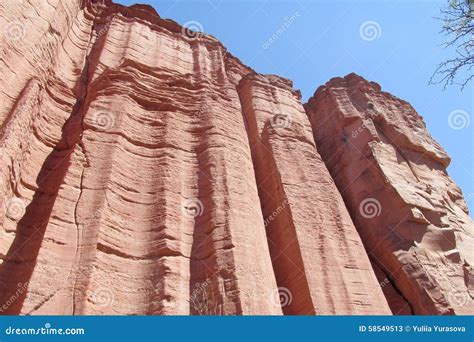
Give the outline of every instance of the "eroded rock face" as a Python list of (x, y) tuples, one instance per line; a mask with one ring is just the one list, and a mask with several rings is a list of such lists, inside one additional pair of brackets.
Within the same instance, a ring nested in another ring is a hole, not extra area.
[[(165, 22), (152, 13), (117, 6), (85, 3), (71, 8), (69, 16), (32, 42), (26, 34), (19, 46), (51, 55), (46, 60), (28, 52), (24, 58), (16, 53), (13, 42), (4, 60), (22, 71), (8, 95), (17, 102), (3, 107), (6, 129), (1, 141), (5, 155), (2, 176), (2, 190), (5, 198), (17, 198), (17, 207), (24, 203), (25, 212), (15, 219), (7, 214), (13, 207), (10, 199), (4, 216), (1, 246), (4, 260), (0, 270), (0, 279), (6, 288), (2, 293), (4, 302), (16, 294), (18, 284), (28, 284), (27, 288), (7, 309), (7, 313), (68, 314), (187, 314), (197, 312), (224, 314), (281, 314), (281, 306), (268, 304), (273, 292), (277, 290), (260, 209), (253, 167), (234, 77), (227, 75), (225, 49), (213, 39), (187, 40), (175, 23)], [(210, 303), (203, 304), (203, 291), (208, 294)], [(47, 60), (46, 73), (37, 68)]]
[[(3, 135), (2, 194), (7, 201), (2, 217), (1, 264), (2, 302), (11, 302), (3, 312), (29, 314), (275, 314), (290, 313), (299, 314), (390, 313), (346, 208), (315, 148), (310, 126), (298, 96), (288, 81), (275, 77), (256, 76), (241, 78), (254, 73), (225, 51), (224, 47), (211, 36), (189, 35), (175, 23), (163, 20), (147, 8), (83, 2), (64, 10), (58, 1), (57, 7), (24, 4), (18, 14), (2, 9), (11, 21), (21, 13), (41, 13), (40, 19), (32, 14), (32, 20), (52, 22), (52, 28), (44, 27), (33, 40), (27, 31), (3, 51), (6, 71), (13, 64), (21, 73), (7, 73), (2, 88), (9, 90), (2, 98)], [(265, 112), (266, 105), (273, 105), (275, 111), (295, 116), (291, 128), (273, 131), (269, 128), (277, 113)], [(272, 166), (259, 162), (261, 147), (275, 149)], [(55, 11), (65, 12), (61, 20), (54, 21)], [(271, 197), (260, 206), (266, 190)], [(295, 157), (301, 160), (301, 165), (291, 163)]]
[[(385, 267), (366, 251), (373, 238), (363, 231), (374, 229), (354, 211), (337, 175), (332, 179), (335, 169), (322, 148), (320, 157), (314, 142), (323, 139), (315, 126), (319, 113), (309, 108), (311, 123), (291, 82), (280, 77), (257, 74), (234, 57), (213, 37), (187, 31), (173, 21), (161, 19), (151, 7), (140, 5), (127, 8), (107, 1), (8, 1), (0, 6), (0, 24), (4, 30), (0, 62), (0, 97), (1, 149), (0, 312), (10, 314), (348, 314), (387, 314), (399, 307), (402, 313), (418, 312), (412, 298), (436, 308), (425, 313), (452, 312), (453, 302), (425, 298), (444, 298), (448, 286), (431, 282), (434, 268), (422, 273), (437, 255), (435, 234), (416, 242), (416, 260), (400, 250), (389, 252), (392, 268), (402, 264), (421, 274), (396, 280)], [(451, 182), (425, 196), (434, 209), (410, 209), (417, 222), (442, 220), (438, 212), (445, 211), (454, 235), (457, 247), (443, 250), (444, 270), (453, 271), (454, 299), (464, 294), (472, 280), (466, 252), (472, 228), (458, 188)], [(417, 176), (447, 182), (444, 170), (448, 157), (430, 139), (412, 150), (430, 156), (420, 160)], [(408, 201), (397, 202), (396, 191), (385, 196), (394, 207), (385, 216), (387, 222), (398, 217)], [(383, 166), (394, 172), (405, 163), (385, 157)], [(404, 188), (404, 195), (416, 202), (419, 188)], [(378, 145), (383, 155), (391, 155), (381, 148), (398, 149), (397, 144)], [(335, 137), (343, 137), (336, 124), (330, 127)], [(411, 112), (404, 109), (397, 114), (403, 121)], [(391, 238), (378, 235), (382, 244), (389, 244)], [(415, 115), (410, 122), (414, 125), (421, 123)], [(411, 234), (421, 234), (418, 223)], [(429, 284), (426, 295), (420, 289)], [(462, 283), (459, 270), (465, 271)]]
[(238, 89), (247, 128), (263, 215), (265, 219), (267, 234), (273, 266), (278, 285), (289, 290), (293, 295), (293, 301), (283, 308), (285, 314), (389, 314), (388, 309), (359, 237), (330, 175), (316, 150), (309, 122), (300, 100), (300, 94), (294, 91), (289, 82), (278, 77), (249, 74), (240, 81)]
[(385, 274), (398, 291), (393, 293), (388, 286), (386, 292), (388, 300), (392, 307), (402, 309), (400, 294), (407, 302), (414, 314), (454, 314), (473, 313), (473, 289), (474, 225), (470, 218), (460, 190), (447, 174), (446, 169), (450, 160), (442, 148), (435, 142), (427, 131), (422, 119), (408, 103), (382, 91), (379, 85), (365, 80), (354, 73), (343, 78), (335, 78), (319, 89), (305, 106), (311, 122), (317, 146), (345, 201), (363, 240), (370, 258)]

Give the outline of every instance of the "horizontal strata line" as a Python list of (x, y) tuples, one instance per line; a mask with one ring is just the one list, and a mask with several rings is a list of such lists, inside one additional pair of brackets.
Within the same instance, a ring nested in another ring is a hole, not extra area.
[(149, 260), (150, 261), (168, 257), (179, 257), (190, 258), (183, 255), (179, 252), (166, 248), (167, 253), (159, 254), (161, 255), (155, 254), (140, 256), (136, 256), (120, 251), (114, 247), (108, 246), (102, 243), (97, 243), (97, 250), (107, 254), (118, 256), (118, 257), (132, 260), (145, 261)]
[[(93, 129), (96, 128), (92, 125), (83, 130), (84, 132), (91, 131), (101, 134), (105, 135), (118, 136), (122, 138), (132, 145), (143, 148), (146, 148), (151, 150), (164, 149), (172, 149), (181, 151), (186, 153), (193, 154), (195, 151), (190, 151), (182, 148), (176, 145), (173, 145), (166, 142), (156, 143), (153, 144), (149, 143), (144, 143), (141, 141), (133, 139), (126, 135), (120, 131), (106, 131), (98, 129)], [(124, 152), (135, 154), (131, 151), (123, 149), (120, 149)]]

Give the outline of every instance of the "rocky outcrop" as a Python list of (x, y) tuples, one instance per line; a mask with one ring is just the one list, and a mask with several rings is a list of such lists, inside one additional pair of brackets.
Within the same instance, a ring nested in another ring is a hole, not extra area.
[(380, 314), (389, 312), (359, 237), (330, 175), (316, 150), (308, 119), (301, 104), (300, 94), (293, 90), (290, 82), (277, 77), (251, 74), (239, 81), (238, 89), (246, 124), (262, 209), (273, 266), (278, 286), (293, 295), (293, 300), (283, 307), (284, 314)]
[[(457, 306), (446, 296), (450, 290), (456, 299), (465, 295), (473, 282), (466, 251), (473, 228), (458, 188), (445, 176), (446, 156), (422, 129), (424, 143), (415, 144), (407, 125), (402, 146), (384, 141), (374, 148), (384, 156), (380, 162), (390, 173), (408, 165), (411, 151), (427, 156), (417, 164), (418, 183), (387, 181), (387, 188), (402, 188), (385, 194), (380, 224), (390, 224), (409, 208), (417, 223), (403, 224), (407, 233), (418, 235), (398, 250), (382, 226), (374, 228), (356, 212), (345, 189), (343, 173), (352, 173), (359, 164), (338, 156), (340, 166), (330, 162), (318, 121), (325, 103), (313, 107), (318, 97), (307, 104), (308, 117), (290, 81), (274, 76), (257, 74), (229, 53), (214, 37), (189, 30), (159, 16), (151, 7), (142, 5), (126, 7), (106, 1), (15, 1), (0, 5), (1, 28), (5, 27), (0, 55), (1, 192), (0, 233), (0, 313), (7, 314), (259, 314), (379, 314), (400, 313), (450, 313), (473, 310), (471, 304)], [(325, 129), (336, 138), (345, 136), (338, 129), (348, 121), (338, 114)], [(421, 122), (405, 105), (393, 116), (417, 126)], [(437, 181), (444, 185), (420, 195), (419, 186)], [(390, 106), (393, 98), (374, 88), (374, 96)], [(454, 235), (452, 248), (439, 239), (439, 232)], [(445, 275), (451, 275), (449, 286), (436, 277), (436, 264)], [(391, 150), (404, 152), (405, 160), (389, 158)], [(372, 253), (370, 245), (379, 241), (386, 249)], [(421, 195), (429, 205), (409, 207)], [(429, 233), (420, 234), (421, 221), (431, 229)], [(326, 104), (338, 111), (340, 100)]]
[(387, 298), (392, 307), (400, 307), (400, 296), (406, 301), (414, 314), (460, 314), (473, 312), (473, 289), (474, 225), (470, 218), (460, 190), (448, 176), (446, 170), (450, 160), (442, 148), (435, 142), (427, 131), (422, 119), (408, 103), (382, 91), (379, 85), (365, 80), (354, 73), (343, 78), (335, 78), (319, 89), (305, 106), (311, 122), (317, 146), (341, 193), (364, 242), (369, 256), (398, 291), (390, 294), (387, 287)]
[[(4, 303), (17, 294), (17, 284), (28, 284), (26, 289), (7, 309), (7, 313), (44, 314), (189, 314), (193, 307), (189, 302), (197, 284), (206, 284), (206, 290), (213, 293), (212, 312), (230, 314), (280, 314), (281, 307), (268, 305), (268, 298), (276, 286), (265, 235), (253, 170), (237, 92), (225, 72), (225, 51), (215, 40), (206, 37), (199, 41), (187, 41), (176, 24), (161, 20), (157, 15), (115, 5), (76, 4), (62, 23), (50, 21), (52, 26), (31, 42), (27, 34), (19, 45), (29, 52), (24, 59), (15, 53), (16, 41), (3, 59), (6, 65), (14, 65), (25, 73), (7, 95), (17, 101), (9, 106), (2, 143), (6, 158), (2, 176), (2, 191), (10, 199), (3, 220), (2, 252), (5, 256), (0, 271), (0, 279), (7, 288), (2, 294)], [(12, 203), (24, 204), (25, 213), (12, 218)], [(47, 59), (31, 54), (32, 49), (51, 55)], [(50, 63), (43, 74), (37, 70), (46, 59)], [(49, 6), (44, 12), (54, 15), (55, 9)], [(33, 4), (31, 11), (43, 12)]]

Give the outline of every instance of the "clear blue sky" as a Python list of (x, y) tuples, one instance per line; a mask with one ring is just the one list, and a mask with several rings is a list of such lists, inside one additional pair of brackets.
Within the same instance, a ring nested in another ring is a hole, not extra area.
[[(368, 79), (379, 83), (384, 90), (410, 102), (423, 117), (433, 137), (438, 140), (453, 159), (448, 171), (461, 188), (469, 205), (472, 218), (474, 210), (474, 88), (472, 84), (462, 91), (455, 86), (443, 91), (441, 85), (428, 85), (428, 81), (437, 64), (449, 55), (441, 46), (444, 37), (440, 34), (441, 22), (435, 18), (447, 0), (376, 0), (372, 1), (350, 0), (290, 0), (284, 1), (260, 0), (142, 0), (138, 2), (151, 4), (163, 18), (170, 18), (181, 24), (191, 21), (198, 21), (205, 32), (210, 34), (222, 41), (229, 51), (258, 72), (276, 74), (293, 80), (295, 88), (301, 90), (305, 100), (314, 93), (316, 88), (333, 77), (355, 72)], [(469, 126), (458, 130), (452, 129), (448, 123), (448, 117), (454, 110), (462, 110), (471, 121)], [(368, 21), (374, 21), (381, 27), (375, 40), (363, 40), (360, 34), (360, 25)], [(268, 44), (269, 39), (286, 21), (288, 25), (275, 41)], [(128, 5), (138, 3), (132, 0), (121, 0), (116, 2)]]

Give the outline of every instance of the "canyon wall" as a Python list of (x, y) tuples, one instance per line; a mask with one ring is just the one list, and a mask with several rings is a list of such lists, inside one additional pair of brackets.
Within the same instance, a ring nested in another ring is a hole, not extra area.
[[(229, 53), (214, 37), (185, 29), (173, 21), (163, 19), (148, 5), (126, 7), (106, 1), (8, 1), (0, 4), (2, 35), (0, 86), (0, 193), (0, 314), (92, 314), (193, 315), (370, 314), (434, 314), (473, 313), (472, 240), (474, 229), (460, 191), (444, 171), (450, 158), (428, 135), (421, 119), (407, 103), (381, 91), (379, 87), (354, 75), (328, 82), (304, 107), (291, 82), (278, 76), (258, 74)], [(358, 136), (349, 140), (354, 129)], [(371, 213), (374, 202), (377, 216)]]
[[(341, 193), (363, 240), (370, 258), (390, 280), (409, 304), (414, 314), (460, 314), (473, 312), (473, 289), (474, 227), (460, 190), (447, 174), (446, 169), (451, 159), (427, 131), (422, 119), (408, 103), (381, 90), (379, 85), (352, 74), (342, 78), (335, 78), (319, 89), (305, 106), (311, 121), (317, 146)], [(394, 294), (387, 296), (388, 302), (400, 302), (398, 296)]]

